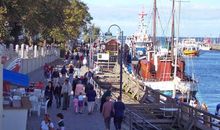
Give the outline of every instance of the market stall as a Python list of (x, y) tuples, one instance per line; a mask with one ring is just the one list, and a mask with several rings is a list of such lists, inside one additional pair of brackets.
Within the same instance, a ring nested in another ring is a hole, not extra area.
[[(28, 96), (26, 94), (25, 88), (28, 88), (29, 86), (29, 79), (27, 75), (21, 74), (16, 72), (3, 69), (3, 130), (24, 130), (26, 129), (27, 117), (28, 111), (32, 106)], [(13, 120), (13, 125), (11, 125), (11, 124)], [(14, 119), (20, 119), (18, 120), (14, 121), (16, 120)]]

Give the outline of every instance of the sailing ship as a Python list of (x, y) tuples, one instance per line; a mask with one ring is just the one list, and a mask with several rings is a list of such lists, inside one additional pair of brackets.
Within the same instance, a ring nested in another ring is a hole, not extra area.
[[(170, 52), (166, 55), (162, 55), (164, 56), (159, 55), (159, 51), (157, 49), (158, 47), (156, 39), (156, 14), (157, 10), (156, 5), (156, 0), (154, 0), (154, 13), (153, 22), (154, 20), (153, 27), (153, 33), (152, 42), (148, 42), (147, 46), (142, 46), (146, 48), (150, 48), (147, 50), (144, 58), (139, 58), (137, 62), (133, 62), (131, 63), (132, 69), (132, 74), (141, 82), (146, 86), (159, 90), (166, 93), (169, 92), (169, 93), (172, 97), (179, 98), (178, 92), (181, 95), (188, 93), (187, 97), (190, 98), (194, 97), (197, 91), (196, 81), (191, 77), (186, 75), (185, 72), (185, 62), (183, 58), (175, 53), (176, 54), (173, 53), (178, 51), (174, 47), (174, 13), (173, 13), (172, 26), (171, 48), (168, 52)], [(174, 12), (174, 0), (173, 2), (173, 12)], [(134, 46), (136, 44), (134, 40), (133, 42)]]

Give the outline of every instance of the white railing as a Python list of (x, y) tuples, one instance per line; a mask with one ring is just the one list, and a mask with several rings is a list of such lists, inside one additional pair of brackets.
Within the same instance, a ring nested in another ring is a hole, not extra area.
[[(4, 47), (6, 46), (1, 46), (1, 55), (4, 55), (2, 56), (7, 57), (4, 63), (4, 68), (14, 68), (12, 67), (16, 65), (14, 64), (19, 64), (21, 68), (20, 68), (19, 72), (26, 74), (31, 72), (41, 67), (46, 63), (49, 63), (54, 61), (60, 57), (60, 52), (59, 48), (54, 46), (40, 47), (36, 45), (32, 46), (21, 44), (23, 45), (15, 45), (15, 47), (14, 48), (13, 44), (10, 44), (9, 48)], [(18, 61), (20, 62), (17, 62)]]
[(100, 98), (103, 94), (105, 92), (103, 90), (96, 82), (92, 77), (90, 80), (90, 83), (93, 85), (95, 92), (96, 90), (97, 96), (98, 97)]
[[(94, 91), (95, 90), (97, 94), (97, 98), (101, 98), (105, 91), (103, 90), (107, 90), (102, 88), (101, 88), (99, 84), (92, 78), (91, 77), (90, 82), (94, 87)], [(117, 99), (117, 94), (112, 92), (111, 93), (111, 100), (114, 101)]]

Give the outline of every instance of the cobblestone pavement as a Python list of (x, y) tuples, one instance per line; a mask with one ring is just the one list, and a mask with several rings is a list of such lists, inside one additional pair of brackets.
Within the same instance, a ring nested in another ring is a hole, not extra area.
[[(51, 116), (52, 121), (55, 125), (55, 128), (57, 128), (57, 121), (56, 114), (60, 112), (64, 114), (64, 116), (65, 130), (105, 130), (104, 123), (102, 116), (99, 111), (95, 111), (92, 115), (88, 115), (87, 108), (84, 109), (84, 113), (82, 114), (76, 114), (73, 112), (72, 101), (68, 110), (65, 110), (57, 109), (55, 105), (55, 100), (53, 100), (53, 104), (51, 108), (48, 109), (48, 112)], [(27, 126), (27, 130), (39, 130), (40, 128), (40, 124), (43, 119), (44, 114), (42, 109), (40, 117), (36, 114), (38, 113), (32, 112), (32, 115), (28, 117)], [(30, 80), (30, 82), (43, 81), (45, 82), (43, 75), (43, 68), (41, 68), (29, 74)], [(54, 65), (61, 65), (64, 63), (63, 60), (60, 59), (52, 63)], [(81, 69), (81, 75), (83, 75), (88, 69), (85, 65)], [(111, 128), (114, 129), (113, 126), (113, 122)]]

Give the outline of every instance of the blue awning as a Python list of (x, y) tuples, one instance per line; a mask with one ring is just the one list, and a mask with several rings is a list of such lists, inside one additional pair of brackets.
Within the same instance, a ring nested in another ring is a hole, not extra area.
[(27, 75), (19, 73), (12, 71), (4, 69), (3, 70), (3, 81), (6, 81), (14, 85), (16, 85), (22, 87), (29, 87), (29, 77)]

